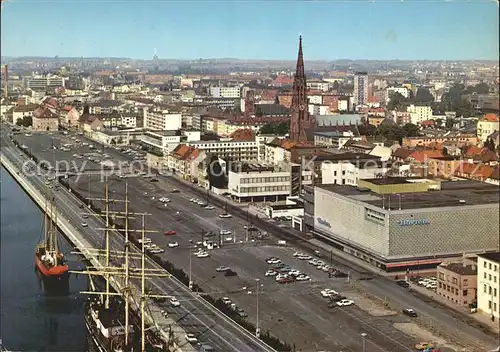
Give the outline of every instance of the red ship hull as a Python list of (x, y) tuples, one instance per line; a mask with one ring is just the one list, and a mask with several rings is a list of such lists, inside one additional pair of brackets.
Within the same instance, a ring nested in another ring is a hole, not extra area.
[(46, 277), (53, 277), (51, 278), (59, 277), (64, 275), (68, 272), (69, 268), (67, 265), (57, 265), (50, 268), (47, 268), (40, 260), (37, 254), (36, 257), (36, 265), (41, 274), (45, 276)]

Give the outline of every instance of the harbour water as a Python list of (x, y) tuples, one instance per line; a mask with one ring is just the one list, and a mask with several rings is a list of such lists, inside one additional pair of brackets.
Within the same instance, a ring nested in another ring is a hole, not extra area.
[[(88, 279), (84, 276), (71, 274), (69, 280), (69, 292), (60, 288), (48, 288), (36, 273), (34, 262), (34, 249), (43, 235), (43, 213), (24, 192), (4, 168), (1, 168), (1, 202), (0, 206), (1, 216), (1, 295), (1, 331), (0, 338), (4, 346), (11, 351), (50, 351), (81, 352), (86, 350), (86, 337), (83, 312), (84, 301), (88, 298), (78, 293), (88, 288)], [(61, 247), (67, 259), (71, 270), (81, 270), (85, 266), (76, 256), (70, 253), (72, 249), (63, 236), (59, 236)]]

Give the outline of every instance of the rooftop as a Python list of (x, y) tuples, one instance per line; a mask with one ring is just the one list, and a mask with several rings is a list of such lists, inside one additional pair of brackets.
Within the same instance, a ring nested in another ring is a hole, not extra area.
[(490, 253), (486, 253), (478, 254), (478, 257), (481, 257), (494, 262), (500, 263), (500, 252), (488, 252)]
[[(484, 205), (499, 205), (499, 186), (476, 181), (468, 180), (466, 181), (445, 181), (441, 182), (441, 190), (434, 190), (425, 192), (421, 192), (387, 195), (383, 195), (375, 193), (369, 190), (351, 186), (341, 185), (321, 185), (317, 187), (336, 194), (358, 201), (381, 208), (387, 208), (392, 203), (392, 209), (420, 209), (457, 206)], [(393, 181), (384, 181), (394, 184), (401, 183), (401, 179), (399, 182)]]
[(477, 275), (477, 266), (475, 265), (466, 265), (462, 263), (442, 263), (439, 267), (439, 268), (443, 268), (452, 272), (456, 273), (460, 275), (465, 275), (469, 276), (473, 275)]

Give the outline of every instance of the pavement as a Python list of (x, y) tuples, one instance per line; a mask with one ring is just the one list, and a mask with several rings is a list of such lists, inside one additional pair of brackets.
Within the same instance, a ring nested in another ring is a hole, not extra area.
[[(224, 351), (269, 351), (268, 347), (259, 340), (244, 331), (239, 326), (224, 318), (215, 310), (194, 294), (186, 287), (176, 280), (166, 277), (153, 277), (148, 280), (155, 293), (173, 295), (181, 302), (181, 306), (175, 309), (166, 304), (160, 305), (177, 324), (183, 328), (186, 332), (195, 334), (201, 342), (208, 343), (217, 350)], [(104, 234), (98, 229), (104, 227), (103, 221), (97, 217), (90, 216), (84, 220), (88, 223), (88, 227), (81, 227), (83, 210), (79, 208), (80, 201), (75, 196), (62, 189), (52, 193), (55, 198), (58, 209), (71, 224), (81, 231), (90, 242), (97, 248), (102, 248)], [(19, 165), (25, 162), (24, 158), (20, 155), (15, 147), (2, 143), (2, 153), (12, 161)], [(123, 237), (118, 235), (110, 236), (111, 249), (122, 250), (124, 246)], [(29, 179), (39, 190), (46, 191), (43, 178), (36, 175), (29, 175)], [(147, 263), (147, 268), (159, 268), (151, 259)], [(131, 267), (140, 267), (138, 260), (131, 260)], [(133, 247), (131, 253), (139, 254), (137, 248)], [(35, 142), (38, 150), (45, 149)], [(188, 342), (181, 341), (181, 345)]]
[[(228, 296), (248, 313), (251, 322), (257, 321), (257, 296), (254, 291), (258, 283), (262, 285), (259, 294), (259, 322), (262, 332), (269, 330), (276, 336), (291, 344), (295, 344), (296, 350), (358, 351), (362, 348), (361, 332), (367, 333), (366, 351), (397, 350), (402, 351), (413, 350), (413, 346), (418, 340), (393, 327), (393, 323), (410, 322), (408, 318), (397, 315), (381, 316), (370, 314), (365, 304), (342, 308), (328, 309), (326, 301), (318, 294), (322, 288), (333, 288), (347, 296), (359, 297), (359, 291), (365, 290), (374, 296), (401, 303), (395, 311), (400, 312), (402, 307), (411, 307), (426, 314), (430, 312), (447, 330), (462, 331), (473, 340), (477, 338), (488, 346), (496, 347), (494, 338), (467, 324), (447, 311), (421, 300), (387, 280), (376, 277), (371, 280), (359, 280), (367, 271), (336, 256), (333, 263), (342, 270), (351, 272), (351, 280), (339, 279), (328, 279), (328, 275), (293, 257), (293, 248), (277, 246), (277, 238), (256, 242), (246, 241), (246, 232), (242, 226), (248, 222), (243, 218), (220, 219), (217, 215), (225, 211), (218, 207), (212, 211), (203, 209), (188, 200), (193, 197), (200, 198), (200, 194), (168, 177), (159, 177), (156, 183), (140, 178), (110, 178), (109, 184), (114, 193), (114, 197), (123, 197), (125, 180), (128, 184), (132, 211), (147, 211), (153, 215), (149, 218), (148, 228), (158, 230), (158, 235), (149, 235), (157, 245), (165, 247), (166, 252), (163, 256), (188, 273), (190, 260), (193, 280), (207, 292), (217, 297)], [(210, 252), (210, 257), (201, 259), (189, 255), (189, 241), (200, 241), (202, 229), (219, 232), (220, 228), (232, 230), (237, 243), (228, 244), (219, 249)], [(70, 139), (58, 134), (29, 137), (18, 135), (18, 140), (37, 154), (39, 158), (50, 160), (73, 160), (72, 155), (77, 151), (65, 152), (50, 150), (52, 143), (71, 143)], [(265, 259), (274, 255), (312, 277), (312, 282), (280, 285), (263, 275), (268, 268)], [(81, 175), (78, 180), (74, 177), (70, 181), (84, 196), (89, 194), (89, 183), (91, 197), (103, 197), (103, 184), (94, 176)], [(229, 266), (238, 273), (237, 277), (227, 278), (214, 270), (219, 265)], [(115, 161), (128, 159), (111, 149), (104, 149)], [(172, 201), (166, 207), (156, 199), (161, 196), (168, 196)], [(171, 229), (177, 230), (178, 236), (164, 236), (163, 232)], [(170, 249), (168, 243), (175, 240), (179, 243), (179, 247)], [(182, 193), (170, 193), (173, 188), (180, 188)], [(89, 152), (84, 148), (79, 148), (78, 153)], [(90, 164), (92, 169), (100, 166)]]

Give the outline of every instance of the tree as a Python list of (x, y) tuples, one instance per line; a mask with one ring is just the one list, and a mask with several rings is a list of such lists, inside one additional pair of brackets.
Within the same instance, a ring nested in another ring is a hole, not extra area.
[(209, 164), (207, 166), (207, 170), (209, 185), (211, 187), (221, 188), (225, 188), (227, 184), (226, 181), (225, 175), (220, 164), (218, 157), (214, 154), (212, 154), (210, 160)]
[(283, 122), (274, 127), (275, 134), (282, 136), (288, 134), (290, 130), (290, 123), (288, 122)]
[(493, 139), (489, 138), (485, 141), (484, 146), (484, 148), (486, 148), (491, 151), (495, 151), (496, 149), (495, 143)]
[(408, 103), (406, 98), (401, 94), (397, 92), (393, 92), (395, 93), (391, 94), (389, 103), (387, 105), (387, 109), (390, 110), (396, 110), (400, 111), (404, 110), (407, 104)]
[(17, 120), (16, 123), (17, 126), (29, 127), (32, 126), (32, 117), (30, 116), (23, 116), (22, 118)]
[(430, 103), (434, 102), (434, 96), (430, 93), (429, 89), (422, 87), (423, 88), (419, 88), (415, 97), (413, 100), (416, 103)]
[(441, 127), (443, 124), (443, 120), (440, 118), (438, 118), (435, 120), (436, 126)]
[(452, 118), (447, 118), (446, 121), (445, 126), (447, 129), (451, 129), (454, 125), (455, 124), (455, 120)]
[(406, 137), (414, 137), (419, 135), (419, 128), (417, 125), (410, 123), (406, 123), (402, 128)]
[(374, 125), (368, 124), (363, 124), (358, 126), (358, 130), (360, 134), (360, 135), (369, 136), (373, 136), (377, 133), (377, 129)]
[(263, 134), (274, 134), (275, 131), (274, 126), (273, 124), (269, 123), (268, 123), (264, 125), (260, 128), (260, 133)]
[(381, 124), (377, 130), (377, 134), (384, 136), (388, 141), (397, 141), (401, 144), (402, 139), (405, 135), (405, 131), (400, 127), (398, 125), (386, 124)]

